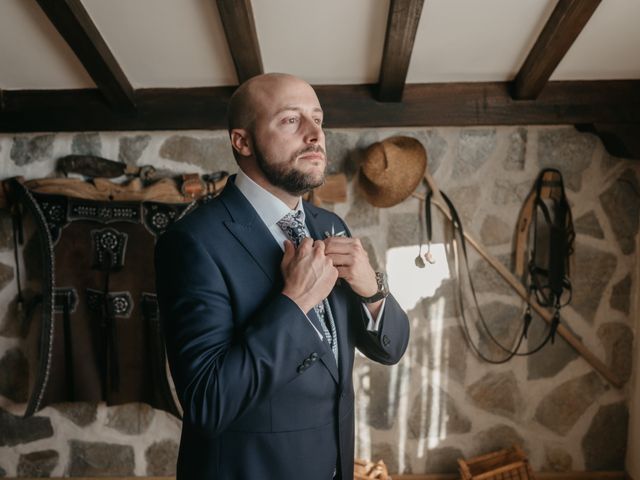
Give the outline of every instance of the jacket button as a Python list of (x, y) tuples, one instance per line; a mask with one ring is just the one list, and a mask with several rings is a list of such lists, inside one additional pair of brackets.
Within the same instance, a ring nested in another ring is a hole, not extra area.
[(388, 336), (387, 335), (383, 335), (382, 340), (382, 342), (384, 346), (388, 346), (391, 342)]
[(302, 373), (306, 368), (304, 365), (300, 365), (297, 367), (297, 371), (298, 373)]
[(309, 359), (313, 362), (317, 361), (318, 357), (318, 354), (315, 352), (313, 352), (309, 357)]
[(311, 364), (312, 363), (311, 360), (307, 359), (306, 358), (303, 362), (303, 366), (306, 368), (308, 368)]

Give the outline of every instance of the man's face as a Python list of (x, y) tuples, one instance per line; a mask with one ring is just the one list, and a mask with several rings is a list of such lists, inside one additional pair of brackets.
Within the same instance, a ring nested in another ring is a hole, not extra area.
[(316, 95), (312, 88), (300, 79), (286, 78), (273, 82), (257, 92), (255, 97), (256, 111), (255, 121), (251, 129), (254, 153), (257, 164), (268, 181), (273, 185), (293, 195), (300, 195), (324, 183), (324, 175), (326, 167), (325, 138), (322, 129), (323, 113)]

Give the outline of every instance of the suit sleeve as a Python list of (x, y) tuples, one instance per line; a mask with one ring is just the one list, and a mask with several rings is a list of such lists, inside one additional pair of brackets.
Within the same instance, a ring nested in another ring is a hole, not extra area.
[(201, 243), (185, 232), (173, 230), (159, 238), (156, 248), (156, 285), (171, 371), (184, 412), (184, 420), (208, 436), (215, 436), (223, 431), (246, 411), (269, 397), (282, 386), (299, 375), (297, 368), (311, 353), (321, 348), (320, 340), (297, 305), (284, 295), (278, 294), (267, 300), (246, 323), (247, 327), (239, 331), (235, 324), (228, 288), (221, 271)]

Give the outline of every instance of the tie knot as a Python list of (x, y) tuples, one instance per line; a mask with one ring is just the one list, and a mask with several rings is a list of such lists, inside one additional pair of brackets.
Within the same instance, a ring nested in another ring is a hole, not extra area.
[(303, 215), (303, 210), (296, 210), (298, 211), (288, 213), (276, 223), (282, 229), (285, 234), (294, 244), (297, 247), (300, 243), (307, 235), (304, 223), (302, 219)]

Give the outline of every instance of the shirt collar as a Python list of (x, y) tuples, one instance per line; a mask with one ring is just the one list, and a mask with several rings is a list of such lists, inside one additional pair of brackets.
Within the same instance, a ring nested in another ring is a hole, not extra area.
[[(266, 226), (270, 228), (275, 225), (283, 217), (292, 211), (284, 202), (255, 182), (239, 168), (235, 182), (236, 186), (247, 199), (255, 210)], [(302, 211), (302, 219), (304, 223), (305, 213), (303, 207), (303, 203), (300, 198), (297, 206), (293, 211)]]

